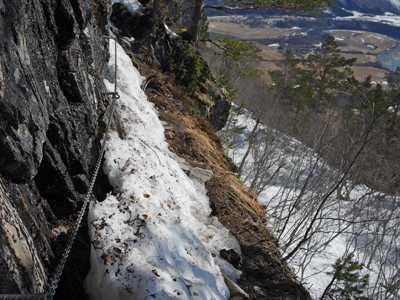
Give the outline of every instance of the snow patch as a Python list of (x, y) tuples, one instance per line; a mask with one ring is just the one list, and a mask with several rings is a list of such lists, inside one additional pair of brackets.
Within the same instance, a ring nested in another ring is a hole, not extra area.
[(164, 24), (165, 29), (167, 33), (171, 38), (176, 39), (181, 39), (181, 36), (178, 35), (170, 30), (166, 24)]
[(111, 0), (112, 4), (117, 3), (123, 4), (128, 10), (133, 15), (137, 14), (141, 14), (141, 12), (143, 8), (143, 6), (139, 1), (135, 0)]
[[(389, 0), (394, 7), (400, 10), (400, 1), (398, 0)], [(387, 15), (395, 16), (394, 14), (386, 13), (384, 14)]]
[[(164, 130), (153, 104), (149, 102), (140, 87), (145, 78), (141, 76), (121, 47), (117, 44), (118, 62), (118, 91), (120, 98), (116, 104), (126, 139), (121, 140), (116, 132), (111, 131), (108, 139), (103, 168), (114, 189), (113, 195), (109, 194), (102, 203), (91, 203), (88, 218), (92, 243), (91, 256), (91, 269), (86, 279), (85, 288), (92, 300), (147, 299), (193, 299), (191, 298), (220, 300), (229, 298), (229, 291), (225, 285), (221, 270), (234, 281), (241, 273), (219, 256), (220, 249), (233, 249), (240, 254), (240, 248), (237, 242), (215, 217), (210, 216), (211, 211), (204, 184), (191, 180), (180, 167), (182, 158), (179, 163), (172, 158), (177, 156), (169, 151), (164, 135)], [(115, 73), (114, 54), (114, 41), (110, 40), (110, 73)], [(114, 85), (106, 81), (107, 90), (114, 91)]]

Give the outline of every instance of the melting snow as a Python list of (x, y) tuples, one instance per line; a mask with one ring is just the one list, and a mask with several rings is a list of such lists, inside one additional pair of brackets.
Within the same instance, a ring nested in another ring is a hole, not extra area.
[[(144, 79), (133, 66), (129, 58), (118, 44), (118, 91), (121, 97), (117, 102), (117, 108), (126, 136), (122, 141), (116, 132), (111, 131), (108, 141), (103, 168), (114, 188), (113, 195), (109, 194), (102, 203), (91, 203), (88, 219), (92, 244), (91, 255), (91, 269), (86, 279), (85, 288), (90, 297), (97, 300), (140, 299), (225, 299), (229, 297), (229, 292), (224, 282), (221, 270), (234, 280), (241, 274), (218, 255), (221, 249), (233, 249), (240, 254), (240, 247), (236, 241), (215, 217), (210, 217), (211, 209), (204, 184), (189, 179), (174, 159), (175, 155), (168, 150), (168, 145), (165, 140), (163, 127), (158, 118), (157, 111), (147, 99), (140, 87)], [(113, 40), (111, 40), (109, 69), (111, 73), (115, 73)], [(113, 83), (106, 82), (107, 88), (112, 92), (114, 88)]]

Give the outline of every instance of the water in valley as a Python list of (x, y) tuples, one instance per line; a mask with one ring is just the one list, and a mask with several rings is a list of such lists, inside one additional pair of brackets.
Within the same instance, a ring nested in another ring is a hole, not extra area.
[(378, 59), (382, 64), (384, 67), (390, 70), (395, 71), (397, 67), (400, 67), (400, 40), (396, 40), (399, 45), (395, 48), (384, 53), (385, 54), (380, 55)]

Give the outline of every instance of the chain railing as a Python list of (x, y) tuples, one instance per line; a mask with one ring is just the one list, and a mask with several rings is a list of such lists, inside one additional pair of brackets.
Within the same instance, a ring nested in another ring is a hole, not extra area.
[[(0, 295), (0, 300), (52, 300), (57, 288), (64, 268), (73, 244), (75, 240), (81, 223), (87, 207), (88, 206), (93, 189), (101, 164), (105, 149), (106, 143), (111, 125), (113, 119), (116, 101), (119, 97), (117, 90), (117, 43), (115, 40), (115, 63), (114, 92), (103, 93), (103, 95), (112, 96), (112, 100), (109, 109), (110, 111), (106, 128), (102, 143), (100, 152), (90, 185), (84, 199), (84, 203), (80, 212), (72, 233), (58, 265), (53, 274), (45, 294), (4, 294)], [(114, 37), (104, 36), (110, 39)]]
[[(112, 95), (112, 101), (110, 107), (110, 112), (102, 144), (100, 153), (90, 185), (85, 197), (84, 203), (81, 210), (78, 218), (75, 224), (73, 232), (63, 253), (62, 257), (54, 273), (46, 291), (47, 299), (52, 300), (59, 283), (60, 277), (62, 273), (78, 231), (83, 217), (89, 202), (90, 198), (101, 164), (105, 148), (106, 143), (113, 118), (115, 107), (116, 99), (120, 98), (117, 92), (117, 43), (115, 40), (115, 67), (114, 88), (114, 92), (108, 93), (102, 93), (105, 95)], [(105, 37), (111, 38), (113, 37), (106, 36)]]
[(114, 92), (101, 93), (107, 96), (112, 96), (112, 100), (109, 109), (110, 111), (107, 124), (102, 143), (100, 152), (93, 175), (89, 188), (85, 196), (83, 205), (76, 222), (72, 233), (58, 265), (54, 272), (46, 290), (44, 294), (0, 294), (0, 300), (52, 300), (58, 286), (60, 279), (62, 273), (74, 242), (87, 207), (88, 206), (93, 189), (101, 164), (105, 149), (106, 143), (113, 118), (114, 118), (114, 113), (116, 101), (120, 97), (117, 91), (117, 43), (116, 38), (108, 36), (102, 36), (111, 39), (115, 39), (115, 63), (114, 86)]

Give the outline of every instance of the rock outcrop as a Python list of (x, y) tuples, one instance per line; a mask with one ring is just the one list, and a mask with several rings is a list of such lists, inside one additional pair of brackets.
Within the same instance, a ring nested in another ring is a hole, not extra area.
[[(49, 272), (58, 260), (54, 251), (57, 245), (50, 233), (53, 226), (62, 219), (76, 213), (87, 190), (100, 149), (98, 129), (99, 117), (108, 105), (108, 99), (101, 94), (105, 89), (103, 80), (109, 76), (106, 64), (106, 49), (108, 42), (102, 36), (106, 31), (111, 4), (109, 0), (94, 1), (84, 0), (21, 0), (11, 1), (0, 1), (0, 35), (2, 40), (0, 50), (0, 198), (1, 205), (0, 214), (1, 221), (0, 228), (1, 239), (0, 250), (0, 293), (39, 293), (44, 291)], [(94, 193), (98, 199), (104, 197), (109, 185), (105, 176), (101, 173)]]
[[(149, 8), (145, 8), (142, 14), (133, 16), (121, 3), (114, 3), (111, 20), (120, 30), (121, 36), (132, 38), (136, 40), (130, 45), (126, 45), (134, 54), (141, 45), (145, 45), (151, 51), (150, 55), (155, 58), (153, 63), (160, 69), (168, 73), (171, 57), (174, 51), (179, 51), (181, 46), (181, 39), (176, 39), (172, 38), (162, 29), (153, 30), (152, 18), (152, 14)], [(231, 106), (231, 102), (220, 87), (215, 83), (208, 65), (205, 60), (201, 60), (202, 68), (201, 76), (199, 78), (199, 83), (203, 92), (201, 95), (197, 94), (192, 96), (193, 101), (202, 116), (208, 120), (215, 130), (221, 130), (225, 125), (228, 119)]]

